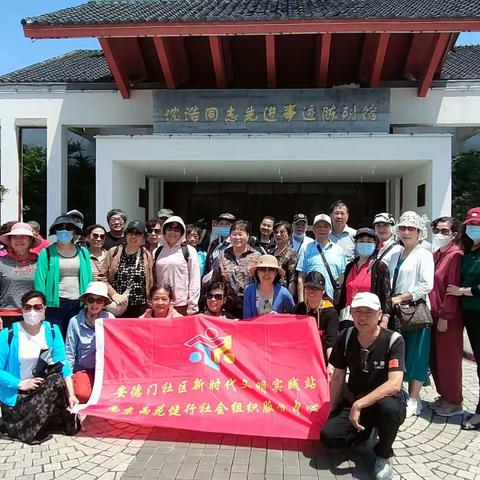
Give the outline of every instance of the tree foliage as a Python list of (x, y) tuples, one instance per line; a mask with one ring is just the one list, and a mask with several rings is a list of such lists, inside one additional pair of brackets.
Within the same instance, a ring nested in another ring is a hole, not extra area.
[(38, 221), (44, 232), (46, 220), (46, 205), (47, 191), (46, 186), (47, 164), (47, 151), (45, 146), (24, 144), (22, 152), (23, 178), (23, 217), (25, 221), (34, 220)]
[(468, 210), (473, 207), (480, 206), (480, 152), (469, 152), (457, 155), (453, 158), (452, 167), (452, 212), (453, 216), (460, 220), (464, 219)]

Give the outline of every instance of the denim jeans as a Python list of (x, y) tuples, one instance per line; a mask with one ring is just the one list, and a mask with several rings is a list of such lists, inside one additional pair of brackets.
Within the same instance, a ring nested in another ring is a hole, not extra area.
[(79, 300), (72, 300), (63, 298), (59, 298), (59, 307), (48, 307), (46, 311), (46, 320), (58, 326), (61, 332), (63, 338), (65, 339), (69, 322), (71, 318), (77, 314), (81, 309), (81, 304)]

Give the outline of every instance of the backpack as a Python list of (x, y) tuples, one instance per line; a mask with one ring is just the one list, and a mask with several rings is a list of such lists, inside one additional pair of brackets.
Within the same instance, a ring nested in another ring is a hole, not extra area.
[[(345, 336), (345, 345), (344, 354), (346, 358), (346, 353), (349, 341), (355, 327), (348, 327), (350, 328), (346, 329)], [(401, 334), (397, 332), (392, 332), (390, 339), (389, 346), (389, 350), (390, 350), (392, 346), (398, 338), (401, 338)]]
[[(188, 245), (185, 241), (181, 245), (182, 253), (185, 260), (188, 263), (189, 258), (190, 254), (189, 252)], [(155, 265), (157, 261), (160, 254), (163, 249), (163, 244), (156, 249), (155, 254), (154, 261)]]

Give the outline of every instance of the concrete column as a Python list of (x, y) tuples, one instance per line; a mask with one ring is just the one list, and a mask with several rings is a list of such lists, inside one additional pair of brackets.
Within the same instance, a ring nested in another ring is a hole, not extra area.
[(451, 216), (452, 190), (452, 145), (450, 137), (450, 142), (445, 141), (442, 146), (443, 148), (436, 150), (436, 154), (433, 159), (431, 165), (432, 184), (431, 193), (431, 201), (432, 209), (430, 218), (435, 219), (442, 216)]
[(53, 222), (55, 218), (63, 213), (67, 211), (67, 187), (67, 129), (58, 122), (53, 120), (48, 120), (47, 125), (47, 230)]
[(1, 206), (1, 223), (20, 219), (20, 213), (19, 168), (19, 154), (17, 130), (14, 118), (7, 118), (3, 117), (1, 121), (1, 182), (8, 190), (3, 199)]
[(108, 154), (108, 146), (107, 148), (103, 142), (96, 141), (96, 187), (96, 223), (106, 226), (106, 215), (113, 207), (113, 190), (114, 186), (113, 175), (113, 163)]

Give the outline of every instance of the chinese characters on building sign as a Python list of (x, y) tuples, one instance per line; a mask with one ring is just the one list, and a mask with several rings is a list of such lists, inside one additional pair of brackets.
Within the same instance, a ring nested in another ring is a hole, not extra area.
[(274, 132), (296, 133), (305, 132), (387, 132), (389, 127), (390, 91), (383, 89), (350, 89), (346, 90), (287, 90), (261, 91), (257, 90), (203, 91), (155, 91), (154, 129), (155, 133), (218, 133), (236, 131), (269, 133)]
[(311, 104), (302, 107), (292, 103), (284, 105), (267, 105), (258, 112), (254, 105), (249, 105), (244, 111), (232, 105), (223, 110), (215, 106), (208, 106), (201, 111), (197, 105), (187, 106), (183, 112), (178, 106), (172, 106), (165, 109), (165, 121), (170, 122), (200, 122), (202, 117), (207, 122), (226, 122), (226, 123), (263, 121), (268, 122), (275, 122), (279, 121), (288, 122), (301, 120), (310, 122), (315, 121), (329, 122), (340, 121), (357, 121), (357, 116), (365, 121), (377, 121), (378, 106), (374, 104), (358, 106), (354, 104), (350, 106), (342, 106), (332, 105), (318, 106)]

